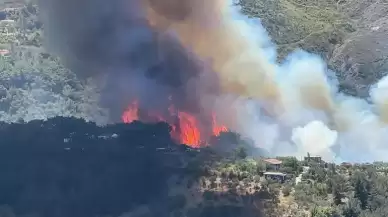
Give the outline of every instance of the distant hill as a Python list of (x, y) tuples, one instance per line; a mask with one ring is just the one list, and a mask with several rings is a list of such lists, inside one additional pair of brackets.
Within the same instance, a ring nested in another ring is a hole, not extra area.
[(278, 47), (279, 57), (281, 59), (294, 50), (300, 48), (321, 56), (328, 62), (330, 68), (336, 71), (339, 78), (341, 90), (349, 94), (364, 97), (368, 96), (368, 88), (388, 72), (388, 49), (385, 35), (388, 28), (388, 5), (384, 1), (374, 0), (370, 1), (364, 0), (325, 0), (321, 1), (309, 0), (277, 0), (273, 1), (261, 0), (239, 0), (239, 4), (243, 7), (243, 12), (249, 16), (261, 18), (263, 24)]

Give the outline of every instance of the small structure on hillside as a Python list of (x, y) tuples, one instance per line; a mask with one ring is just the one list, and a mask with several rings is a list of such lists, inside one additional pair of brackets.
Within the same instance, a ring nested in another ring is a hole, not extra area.
[(6, 56), (10, 54), (10, 51), (6, 49), (0, 49), (0, 56)]
[(352, 163), (348, 162), (343, 162), (342, 161), (341, 166), (348, 168), (352, 167)]
[(308, 162), (314, 162), (319, 164), (323, 163), (322, 158), (321, 156), (307, 156), (303, 158), (305, 159), (304, 160)]
[(283, 182), (286, 180), (286, 176), (287, 174), (279, 172), (266, 172), (265, 171), (264, 176), (266, 179), (270, 179), (278, 181)]
[(265, 159), (263, 160), (266, 165), (267, 170), (273, 170), (277, 171), (279, 170), (282, 163), (283, 162), (277, 159)]

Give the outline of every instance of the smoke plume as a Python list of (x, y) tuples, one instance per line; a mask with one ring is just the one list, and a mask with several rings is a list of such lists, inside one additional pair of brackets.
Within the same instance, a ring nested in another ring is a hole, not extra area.
[(148, 17), (148, 6), (154, 8), (164, 16), (179, 20), (188, 15), (190, 8), (184, 9), (184, 2), (177, 1), (171, 9), (166, 7), (169, 2), (131, 0), (96, 1), (92, 0), (72, 1), (50, 0), (41, 0), (42, 17), (45, 22), (46, 44), (49, 50), (59, 55), (66, 64), (80, 76), (89, 77), (87, 76), (101, 77), (105, 84), (103, 100), (104, 105), (109, 107), (116, 121), (121, 117), (122, 110), (133, 100), (138, 100), (141, 108), (148, 110), (158, 108), (158, 112), (167, 113), (170, 100), (180, 110), (189, 111), (193, 113), (200, 113), (199, 98), (205, 92), (214, 93), (218, 91), (215, 73), (205, 73), (209, 68), (179, 42), (178, 38), (170, 31), (162, 31), (152, 27)]
[(204, 119), (203, 114), (213, 111), (230, 129), (254, 140), (257, 145), (268, 150), (273, 155), (290, 155), (301, 156), (307, 153), (321, 155), (327, 160), (366, 161), (375, 160), (387, 160), (387, 139), (388, 78), (382, 79), (371, 91), (372, 105), (366, 101), (338, 93), (336, 81), (322, 60), (317, 56), (301, 51), (296, 51), (280, 64), (276, 63), (276, 49), (258, 20), (250, 20), (239, 14), (239, 7), (226, 0), (76, 0), (39, 0), (45, 25), (47, 47), (62, 57), (63, 61), (79, 75), (103, 77), (106, 82), (106, 90), (103, 99), (114, 114), (120, 114), (124, 106), (134, 99), (140, 100), (141, 108), (167, 110), (167, 99), (172, 100), (179, 109), (197, 114)]

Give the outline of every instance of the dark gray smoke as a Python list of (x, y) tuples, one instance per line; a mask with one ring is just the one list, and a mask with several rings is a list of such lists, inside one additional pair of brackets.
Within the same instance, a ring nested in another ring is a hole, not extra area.
[[(97, 76), (103, 77), (106, 83), (103, 99), (104, 105), (109, 107), (113, 116), (116, 121), (130, 101), (135, 99), (139, 100), (140, 108), (147, 109), (158, 109), (158, 112), (167, 113), (168, 107), (171, 103), (180, 110), (197, 113), (201, 110), (199, 101), (199, 96), (205, 93), (214, 93), (218, 89), (214, 78), (208, 78), (215, 73), (206, 73), (206, 80), (204, 71), (208, 70), (205, 64), (193, 55), (189, 50), (185, 49), (173, 35), (173, 32), (157, 30), (151, 27), (147, 18), (144, 4), (144, 0), (39, 0), (45, 31), (46, 46), (52, 52), (60, 56), (65, 63), (69, 67), (81, 77)], [(177, 2), (176, 7), (169, 10), (168, 6), (171, 1), (153, 1), (149, 1), (157, 12), (167, 15), (166, 18), (180, 20), (190, 13), (190, 9), (183, 1)]]

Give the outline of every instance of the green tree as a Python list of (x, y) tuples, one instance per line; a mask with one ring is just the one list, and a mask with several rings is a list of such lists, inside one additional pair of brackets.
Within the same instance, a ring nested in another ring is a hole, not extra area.
[(256, 170), (258, 174), (266, 170), (266, 164), (261, 160), (257, 160), (256, 162), (257, 168), (256, 166)]
[(318, 182), (324, 182), (326, 181), (327, 171), (323, 168), (318, 165), (315, 164), (311, 166), (307, 173), (303, 175), (305, 179), (311, 179)]
[(242, 147), (244, 146), (238, 146), (240, 147), (236, 148), (235, 152), (235, 156), (240, 159), (245, 159), (247, 157), (247, 153), (246, 148)]
[(336, 169), (336, 165), (331, 163), (328, 165), (328, 169), (331, 176), (332, 175), (337, 174)]
[[(368, 209), (372, 211), (374, 211), (378, 210), (378, 212), (383, 213), (388, 213), (388, 199), (387, 201), (388, 195), (388, 176), (384, 175), (380, 175), (376, 176), (373, 176), (369, 181), (368, 203)], [(388, 214), (386, 215), (382, 215), (384, 216), (388, 216)]]
[(319, 207), (315, 206), (311, 211), (311, 217), (333, 217), (333, 212), (330, 208), (326, 207)]
[(349, 186), (348, 182), (344, 176), (342, 175), (335, 175), (329, 179), (327, 183), (328, 189), (333, 195), (334, 204), (337, 205), (341, 204), (342, 203), (342, 199), (346, 196), (343, 194), (349, 191)]
[(292, 186), (290, 184), (286, 184), (282, 189), (282, 191), (283, 195), (287, 197), (288, 196), (289, 196), (292, 190)]
[(360, 206), (359, 201), (353, 198), (351, 198), (345, 205), (343, 208), (342, 215), (345, 217), (358, 217), (360, 214)]
[(287, 171), (287, 170), (294, 174), (299, 173), (302, 171), (302, 167), (296, 157), (280, 157), (282, 158), (278, 158), (282, 161), (282, 169)]
[(366, 209), (368, 205), (369, 192), (370, 186), (368, 182), (368, 180), (365, 173), (358, 171), (353, 175), (352, 180), (352, 181), (354, 188), (354, 196), (359, 200), (361, 208), (364, 209)]

